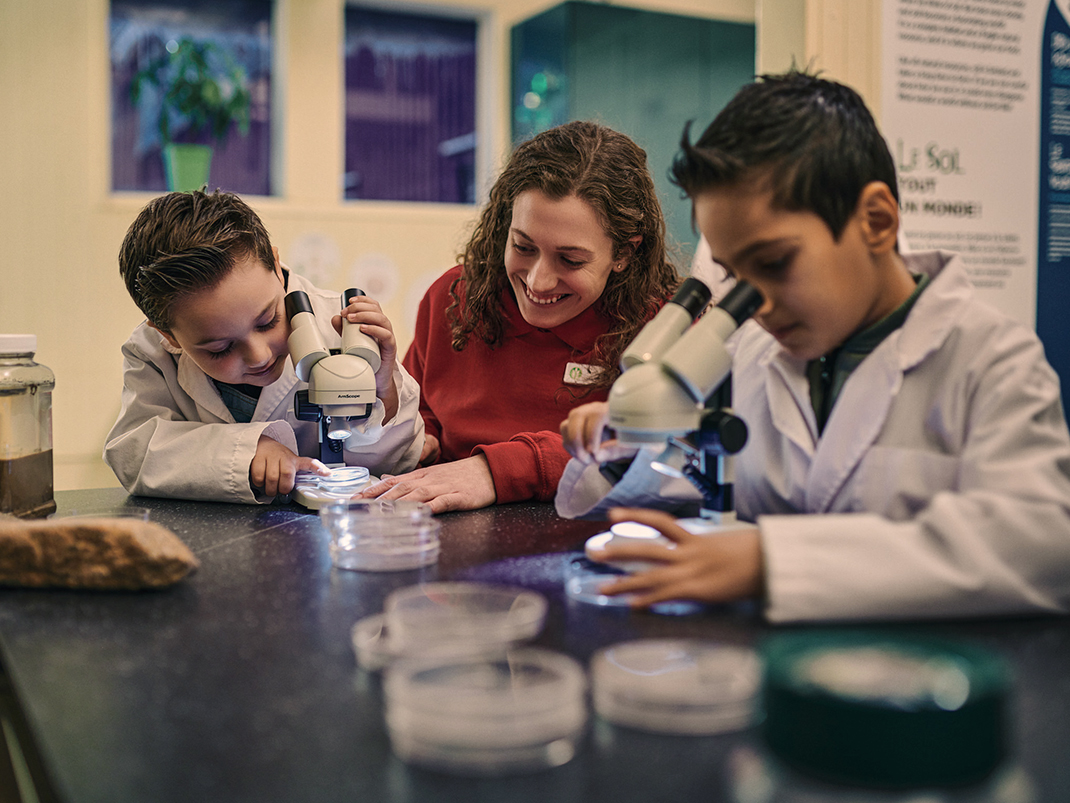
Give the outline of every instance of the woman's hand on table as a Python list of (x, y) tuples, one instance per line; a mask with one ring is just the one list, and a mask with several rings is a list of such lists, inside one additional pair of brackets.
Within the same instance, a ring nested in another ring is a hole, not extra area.
[(496, 503), (496, 494), (492, 476), (485, 456), (480, 454), (460, 460), (419, 468), (406, 474), (393, 476), (386, 475), (377, 483), (366, 489), (355, 498), (403, 499), (427, 503), (434, 513), (479, 509)]
[(684, 529), (667, 513), (643, 509), (616, 508), (610, 511), (609, 517), (612, 522), (633, 521), (653, 527), (674, 543), (668, 546), (652, 542), (610, 547), (590, 556), (599, 562), (639, 560), (662, 564), (655, 568), (627, 576), (601, 587), (600, 592), (609, 595), (628, 593), (635, 595), (632, 605), (640, 608), (664, 601), (686, 599), (715, 603), (759, 596), (763, 590), (764, 563), (758, 526), (709, 535), (696, 535)]

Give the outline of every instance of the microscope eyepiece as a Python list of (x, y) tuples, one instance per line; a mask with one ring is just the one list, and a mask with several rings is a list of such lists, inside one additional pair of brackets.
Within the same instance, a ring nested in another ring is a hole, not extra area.
[(693, 277), (687, 277), (670, 301), (684, 308), (690, 315), (692, 319), (696, 318), (708, 304), (712, 296), (710, 288), (702, 281)]
[(366, 294), (363, 290), (356, 288), (349, 288), (342, 293), (342, 308), (346, 307), (355, 297), (362, 296), (366, 296)]
[(738, 281), (736, 285), (727, 293), (717, 306), (732, 316), (737, 325), (740, 325), (756, 312), (763, 302), (763, 298), (759, 291), (745, 281)]
[(302, 312), (314, 313), (311, 302), (307, 294), (303, 291), (296, 290), (291, 292), (286, 295), (284, 300), (287, 319), (290, 320), (296, 315)]

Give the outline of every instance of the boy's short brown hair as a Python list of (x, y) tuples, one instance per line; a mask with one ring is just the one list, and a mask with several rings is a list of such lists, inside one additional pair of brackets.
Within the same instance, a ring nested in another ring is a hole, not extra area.
[(774, 207), (790, 210), (815, 212), (824, 221), (837, 241), (856, 207), (863, 188), (872, 181), (883, 181), (898, 201), (898, 189), (894, 159), (876, 123), (860, 95), (848, 86), (793, 69), (780, 75), (765, 75), (740, 89), (694, 144), (689, 141), (690, 122), (684, 130), (680, 151), (672, 167), (672, 180), (693, 199), (704, 191), (740, 182), (767, 180), (771, 185)]
[(212, 287), (222, 280), (241, 259), (254, 256), (269, 270), (274, 270), (274, 258), (269, 236), (257, 214), (239, 197), (231, 192), (171, 192), (153, 200), (145, 206), (128, 230), (119, 253), (119, 269), (129, 294), (151, 324), (162, 331), (169, 332), (173, 323), (171, 312), (176, 301), (188, 294)]

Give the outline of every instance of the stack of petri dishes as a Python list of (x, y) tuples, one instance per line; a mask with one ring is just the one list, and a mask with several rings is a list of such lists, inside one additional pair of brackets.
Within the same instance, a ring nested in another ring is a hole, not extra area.
[(320, 509), (319, 515), (330, 536), (330, 552), (333, 564), (342, 569), (369, 571), (394, 571), (414, 569), (433, 564), (438, 560), (440, 545), (440, 522), (433, 518), (431, 509), (422, 503), (400, 500), (369, 499), (340, 501), (329, 504)]
[(592, 694), (595, 709), (602, 718), (615, 724), (652, 732), (685, 735), (707, 735), (745, 728), (753, 724), (761, 682), (761, 663), (754, 650), (692, 639), (651, 639), (625, 642), (599, 650), (591, 660)]
[(359, 665), (368, 670), (384, 669), (385, 719), (394, 753), (406, 762), (458, 774), (485, 775), (531, 771), (560, 765), (572, 759), (586, 726), (586, 675), (582, 666), (568, 655), (522, 645), (542, 631), (548, 606), (544, 596), (526, 589), (470, 582), (433, 582), (399, 589), (386, 596), (383, 613), (360, 620), (353, 628), (353, 643)]

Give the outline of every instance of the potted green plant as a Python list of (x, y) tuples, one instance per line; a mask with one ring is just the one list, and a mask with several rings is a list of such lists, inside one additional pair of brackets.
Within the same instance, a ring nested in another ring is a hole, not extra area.
[(141, 107), (158, 105), (158, 127), (169, 189), (181, 191), (199, 188), (208, 181), (213, 146), (204, 144), (205, 137), (217, 144), (222, 144), (235, 124), (243, 135), (249, 131), (251, 96), (245, 71), (227, 51), (214, 43), (185, 38), (168, 42), (164, 52), (135, 74), (131, 86), (131, 98), (135, 104), (145, 100)]

